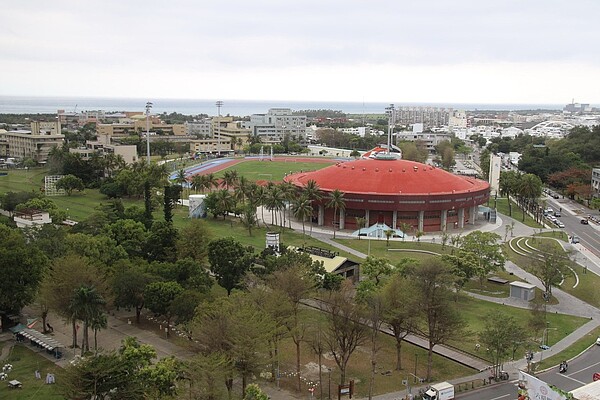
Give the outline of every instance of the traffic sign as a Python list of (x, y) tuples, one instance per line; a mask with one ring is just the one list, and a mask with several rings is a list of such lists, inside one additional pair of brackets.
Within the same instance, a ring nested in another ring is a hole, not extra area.
[(593, 376), (593, 381), (597, 381), (600, 380), (600, 373), (594, 373)]

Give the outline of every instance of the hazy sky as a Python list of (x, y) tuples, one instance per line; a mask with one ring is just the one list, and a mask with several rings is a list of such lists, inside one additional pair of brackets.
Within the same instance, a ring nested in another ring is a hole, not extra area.
[(0, 95), (89, 96), (151, 98), (240, 99), (343, 101), (564, 104), (571, 101), (600, 104), (600, 0), (501, 0), (497, 1), (443, 0), (270, 0), (172, 0), (168, 1), (104, 0), (4, 0), (0, 10)]

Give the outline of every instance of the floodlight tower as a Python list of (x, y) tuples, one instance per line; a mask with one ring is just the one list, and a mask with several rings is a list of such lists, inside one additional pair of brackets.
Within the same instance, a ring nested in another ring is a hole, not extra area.
[(218, 111), (218, 122), (217, 129), (218, 129), (217, 133), (218, 137), (218, 143), (217, 150), (219, 156), (221, 153), (220, 145), (221, 143), (220, 127), (221, 121), (220, 122), (221, 116), (221, 108), (223, 105), (223, 101), (217, 101), (216, 104)]
[(393, 127), (395, 123), (395, 109), (394, 104), (390, 104), (390, 106), (386, 108), (386, 112), (387, 111), (389, 115), (388, 130), (388, 134), (387, 153), (390, 154), (391, 152), (392, 139), (393, 131)]
[(148, 167), (150, 164), (150, 149), (149, 128), (149, 123), (150, 109), (152, 108), (153, 104), (152, 102), (147, 102), (145, 107), (146, 109), (146, 137), (147, 163)]

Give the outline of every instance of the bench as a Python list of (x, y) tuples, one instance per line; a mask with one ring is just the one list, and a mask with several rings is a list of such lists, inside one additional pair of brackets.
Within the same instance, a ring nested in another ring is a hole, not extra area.
[(508, 280), (499, 277), (493, 276), (495, 277), (488, 277), (487, 279), (489, 282), (501, 284), (505, 284), (509, 282)]

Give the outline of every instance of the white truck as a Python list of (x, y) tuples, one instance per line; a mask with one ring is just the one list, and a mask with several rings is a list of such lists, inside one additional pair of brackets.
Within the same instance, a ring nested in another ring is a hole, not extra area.
[(455, 400), (454, 387), (451, 383), (447, 382), (442, 382), (437, 384), (432, 385), (425, 393), (423, 397), (424, 400)]

